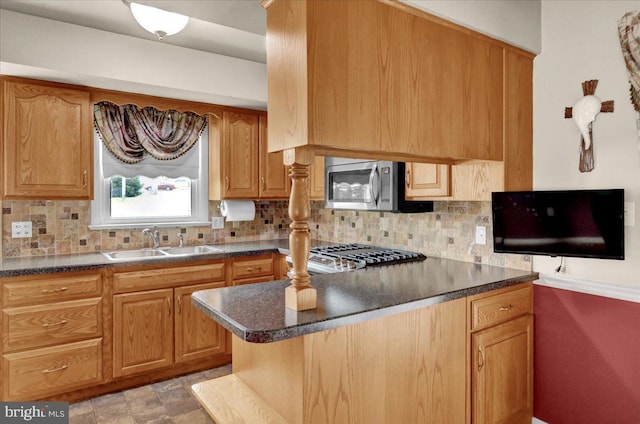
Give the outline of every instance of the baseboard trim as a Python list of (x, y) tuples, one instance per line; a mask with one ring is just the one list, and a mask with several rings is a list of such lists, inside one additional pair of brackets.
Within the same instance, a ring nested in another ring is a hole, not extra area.
[(601, 296), (616, 299), (640, 303), (640, 288), (627, 287), (593, 281), (578, 279), (552, 274), (546, 274), (540, 273), (540, 278), (533, 284), (549, 287), (573, 291), (588, 294)]

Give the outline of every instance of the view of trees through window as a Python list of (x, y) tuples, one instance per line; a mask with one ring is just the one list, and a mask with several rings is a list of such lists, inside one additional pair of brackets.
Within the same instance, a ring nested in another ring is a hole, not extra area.
[(162, 177), (152, 178), (141, 176), (130, 178), (115, 176), (110, 179), (110, 190), (111, 194), (110, 205), (110, 212), (111, 218), (165, 218), (187, 217), (191, 215), (192, 203), (192, 191), (191, 180), (185, 177), (173, 178)]

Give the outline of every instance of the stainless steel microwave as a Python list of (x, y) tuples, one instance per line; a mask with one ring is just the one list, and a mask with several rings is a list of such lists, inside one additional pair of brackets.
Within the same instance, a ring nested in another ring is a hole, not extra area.
[(359, 210), (401, 212), (433, 212), (433, 201), (413, 201), (405, 199), (405, 164), (401, 162), (364, 160), (360, 159), (331, 157), (325, 157), (325, 207), (335, 209)]

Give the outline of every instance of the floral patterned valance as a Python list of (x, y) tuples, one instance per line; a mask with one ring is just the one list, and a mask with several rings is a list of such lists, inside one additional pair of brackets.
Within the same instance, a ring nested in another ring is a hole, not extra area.
[(106, 101), (94, 104), (94, 121), (96, 130), (103, 142), (106, 149), (122, 162), (133, 164), (140, 162), (149, 156), (159, 160), (171, 160), (180, 157), (194, 146), (206, 124), (206, 117), (192, 112), (181, 112), (174, 110), (162, 111), (152, 107), (140, 108), (134, 104), (118, 105)]

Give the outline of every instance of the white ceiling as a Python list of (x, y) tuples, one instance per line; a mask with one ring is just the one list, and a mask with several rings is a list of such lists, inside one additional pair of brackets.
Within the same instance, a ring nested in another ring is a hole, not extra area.
[[(139, 0), (144, 4), (186, 15), (191, 18), (186, 28), (180, 33), (166, 38), (161, 42), (189, 48), (262, 63), (266, 63), (266, 12), (259, 4), (261, 0)], [(121, 0), (0, 0), (0, 14), (2, 9), (83, 26), (144, 39), (155, 40), (155, 36), (142, 29), (134, 20), (127, 5)]]

